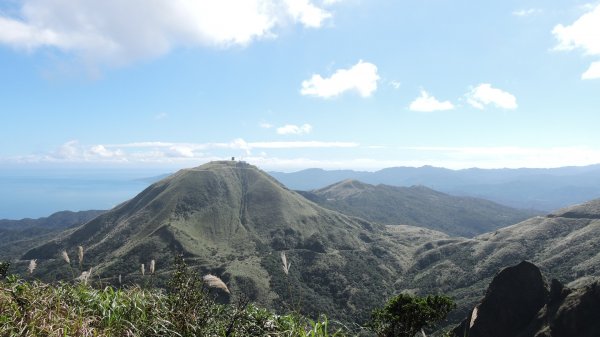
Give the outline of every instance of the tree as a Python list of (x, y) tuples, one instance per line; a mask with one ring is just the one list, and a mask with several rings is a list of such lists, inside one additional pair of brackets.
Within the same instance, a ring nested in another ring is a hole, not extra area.
[(368, 327), (380, 337), (412, 337), (425, 327), (430, 326), (446, 318), (449, 312), (456, 307), (449, 297), (441, 295), (429, 295), (425, 297), (420, 297), (407, 294), (400, 294), (391, 298), (383, 308), (379, 308), (374, 310)]

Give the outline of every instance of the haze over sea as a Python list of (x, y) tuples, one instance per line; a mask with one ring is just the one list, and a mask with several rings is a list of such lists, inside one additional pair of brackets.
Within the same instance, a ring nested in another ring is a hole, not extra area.
[(0, 219), (8, 219), (35, 218), (47, 216), (57, 211), (68, 210), (74, 211), (94, 209), (109, 209), (139, 193), (151, 183), (152, 179), (145, 180), (157, 174), (151, 171), (111, 170), (102, 170), (50, 169), (48, 170), (0, 170)]

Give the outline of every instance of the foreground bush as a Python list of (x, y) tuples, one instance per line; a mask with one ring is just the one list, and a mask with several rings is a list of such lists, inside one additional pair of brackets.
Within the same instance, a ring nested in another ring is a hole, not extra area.
[(242, 300), (230, 305), (217, 304), (210, 297), (201, 279), (187, 268), (180, 258), (166, 292), (158, 289), (144, 289), (137, 286), (124, 289), (119, 289), (109, 286), (100, 289), (81, 283), (59, 283), (50, 285), (37, 281), (26, 281), (14, 275), (0, 281), (0, 336), (273, 336), (305, 336), (310, 337), (343, 335), (341, 331), (330, 333), (326, 318), (316, 322), (295, 314), (280, 316)]
[(408, 294), (400, 294), (391, 298), (384, 307), (373, 311), (369, 328), (381, 337), (412, 337), (420, 332), (425, 335), (422, 329), (433, 325), (445, 319), (450, 311), (456, 306), (449, 297), (440, 295), (431, 295), (424, 297), (420, 297)]

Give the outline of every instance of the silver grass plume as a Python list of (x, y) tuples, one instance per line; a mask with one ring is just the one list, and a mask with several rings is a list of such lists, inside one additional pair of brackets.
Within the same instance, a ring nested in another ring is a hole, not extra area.
[(471, 318), (469, 328), (472, 328), (474, 325), (476, 321), (478, 314), (478, 308), (476, 305), (473, 310), (471, 316)]
[(119, 274), (118, 279), (119, 284), (121, 285), (122, 283), (122, 276), (123, 275)]
[(145, 273), (145, 266), (142, 262), (141, 267), (141, 273), (144, 277)]
[(150, 273), (150, 274), (154, 274), (155, 272), (155, 261), (153, 258), (150, 263), (149, 269)]
[(78, 246), (78, 255), (80, 270), (83, 264), (84, 254), (84, 250), (82, 246)]
[(28, 268), (29, 273), (32, 274), (35, 269), (36, 269), (37, 265), (36, 261), (38, 261), (35, 259), (31, 259)]
[(70, 259), (66, 250), (63, 250), (61, 254), (62, 258), (66, 263), (70, 265)]
[(76, 279), (82, 282), (86, 285), (88, 284), (88, 281), (92, 273), (92, 268), (90, 268), (89, 271), (85, 271), (81, 273), (81, 275)]
[(284, 251), (283, 253), (282, 251), (281, 256), (281, 257), (283, 268), (284, 273), (287, 275), (289, 274), (289, 270), (292, 262), (288, 263), (287, 258)]
[(228, 288), (224, 282), (218, 277), (211, 274), (208, 274), (203, 277), (203, 280), (209, 287), (222, 289), (224, 291), (229, 294), (230, 294), (230, 292)]

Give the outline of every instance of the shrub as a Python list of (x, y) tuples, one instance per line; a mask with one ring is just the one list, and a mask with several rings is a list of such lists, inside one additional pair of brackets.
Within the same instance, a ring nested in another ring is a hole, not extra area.
[(446, 318), (447, 314), (456, 306), (449, 297), (440, 295), (421, 297), (415, 296), (408, 294), (400, 294), (391, 298), (383, 308), (375, 309), (372, 314), (373, 315), (367, 327), (381, 337), (412, 337), (424, 328), (432, 325)]

